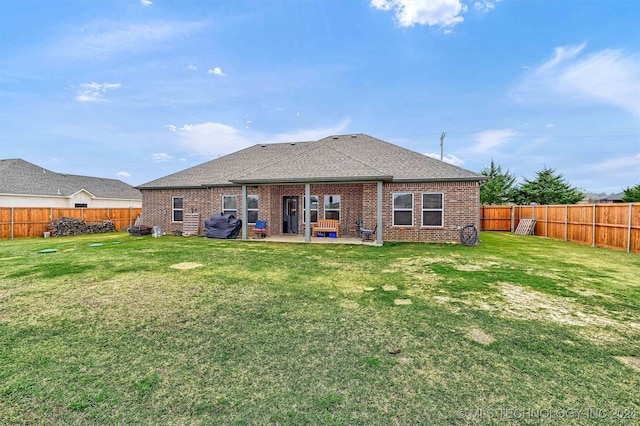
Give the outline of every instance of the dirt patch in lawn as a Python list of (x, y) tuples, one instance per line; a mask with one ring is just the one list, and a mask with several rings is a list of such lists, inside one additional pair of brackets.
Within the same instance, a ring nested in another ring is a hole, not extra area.
[(583, 306), (575, 298), (556, 296), (534, 290), (530, 288), (506, 282), (496, 283), (498, 293), (490, 294), (482, 292), (469, 292), (461, 297), (453, 297), (445, 292), (423, 295), (454, 313), (459, 313), (464, 307), (488, 311), (505, 318), (550, 322), (562, 325), (581, 327), (575, 332), (583, 338), (595, 343), (604, 344), (617, 342), (626, 339), (625, 334), (640, 334), (640, 322), (627, 314), (610, 312), (598, 306)]
[(186, 270), (196, 268), (204, 265), (201, 264), (192, 262), (181, 262), (183, 263), (174, 264), (169, 266), (170, 268), (182, 270)]
[(614, 358), (616, 359), (625, 365), (629, 367), (638, 371), (640, 371), (640, 358), (628, 356), (615, 356)]
[(471, 302), (472, 306), (497, 313), (502, 316), (510, 318), (551, 322), (564, 325), (583, 327), (579, 334), (586, 339), (598, 343), (616, 342), (622, 338), (617, 332), (630, 333), (640, 333), (640, 323), (630, 318), (615, 318), (608, 312), (601, 308), (581, 306), (572, 298), (551, 295), (524, 287), (509, 283), (498, 283), (499, 288), (502, 298), (489, 298), (478, 295), (477, 299)]
[(475, 328), (469, 331), (465, 336), (466, 338), (474, 341), (481, 344), (486, 345), (493, 343), (496, 339), (492, 336), (479, 329)]

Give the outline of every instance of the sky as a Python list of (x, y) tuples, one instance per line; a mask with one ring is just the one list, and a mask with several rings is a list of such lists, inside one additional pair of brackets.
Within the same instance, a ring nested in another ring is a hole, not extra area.
[(443, 134), (443, 160), (478, 173), (492, 161), (522, 182), (545, 168), (555, 169), (569, 184), (589, 193), (615, 193), (640, 183), (640, 1), (629, 0), (179, 0), (0, 0), (0, 159), (20, 158), (56, 172), (118, 179), (136, 186), (255, 144), (316, 140), (335, 134), (363, 133), (439, 159)]

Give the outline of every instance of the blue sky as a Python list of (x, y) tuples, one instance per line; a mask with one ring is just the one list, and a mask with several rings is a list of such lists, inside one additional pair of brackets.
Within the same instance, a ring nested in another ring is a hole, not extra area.
[(640, 1), (630, 0), (528, 0), (342, 0), (221, 1), (159, 0), (1, 0), (0, 5), (0, 158), (21, 158), (57, 172), (114, 178), (137, 185), (258, 143), (313, 140), (334, 134), (364, 133), (439, 158), (443, 131), (445, 160), (478, 173), (492, 160), (520, 179), (531, 179), (545, 167), (555, 168), (571, 184), (589, 192), (616, 192), (640, 182)]

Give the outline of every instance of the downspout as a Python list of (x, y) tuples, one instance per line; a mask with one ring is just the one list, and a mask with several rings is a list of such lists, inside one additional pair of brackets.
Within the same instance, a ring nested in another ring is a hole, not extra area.
[(311, 237), (310, 214), (310, 184), (305, 182), (305, 187), (304, 214), (305, 236), (305, 242), (309, 243)]
[(242, 184), (242, 219), (243, 217), (242, 224), (242, 240), (246, 240), (248, 232), (247, 231), (247, 219), (248, 215), (247, 202), (247, 188), (246, 184)]
[(382, 218), (382, 214), (383, 208), (382, 210), (383, 187), (383, 182), (378, 180), (377, 185), (377, 229), (376, 233), (377, 237), (377, 245), (383, 245), (383, 239), (382, 232), (383, 234)]

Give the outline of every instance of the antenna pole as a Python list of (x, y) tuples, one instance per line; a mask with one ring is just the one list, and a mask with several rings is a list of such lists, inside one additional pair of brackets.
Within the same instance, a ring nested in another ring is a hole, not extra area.
[(441, 148), (440, 159), (442, 162), (443, 158), (443, 142), (446, 135), (445, 132), (443, 132), (440, 137), (440, 148)]

